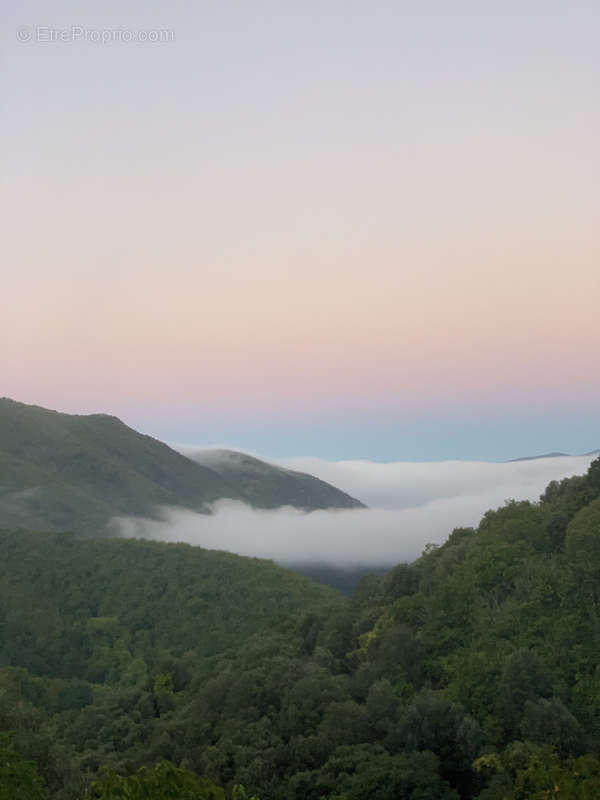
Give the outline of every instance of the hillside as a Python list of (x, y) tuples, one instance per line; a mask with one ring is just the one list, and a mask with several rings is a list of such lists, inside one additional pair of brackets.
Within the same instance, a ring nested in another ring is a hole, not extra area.
[[(273, 473), (262, 495), (260, 481), (249, 483), (245, 472), (238, 478), (231, 468), (225, 476), (205, 465), (193, 461), (152, 437), (138, 433), (115, 417), (100, 414), (86, 415), (70, 415), (0, 398), (0, 525), (50, 531), (71, 530), (91, 534), (100, 532), (114, 515), (133, 515), (152, 516), (157, 505), (178, 506), (198, 511), (205, 510), (207, 504), (219, 498), (231, 498), (249, 502), (256, 507), (271, 508), (275, 500)], [(317, 479), (307, 480), (308, 476), (288, 477), (286, 501), (294, 504), (293, 497), (299, 497), (303, 508), (322, 508), (326, 494), (332, 504), (341, 503), (344, 508), (352, 499)]]
[(282, 506), (292, 506), (309, 510), (333, 508), (360, 508), (364, 506), (361, 502), (333, 486), (309, 474), (278, 467), (241, 452), (223, 449), (213, 450), (195, 450), (191, 449), (185, 454), (194, 461), (213, 470), (245, 496), (250, 504), (266, 508), (274, 508)]
[[(594, 800), (600, 796), (600, 695), (598, 610), (600, 578), (600, 458), (586, 474), (549, 484), (539, 503), (513, 502), (486, 513), (477, 528), (454, 529), (444, 546), (429, 548), (414, 564), (400, 564), (385, 575), (366, 577), (350, 601), (266, 562), (179, 545), (5, 532), (0, 538), (0, 731), (15, 731), (10, 757), (42, 775), (50, 800), (80, 800), (102, 764), (122, 775), (165, 761), (208, 778), (237, 800), (255, 793), (263, 800), (548, 800)], [(186, 778), (163, 763), (165, 775)], [(106, 773), (106, 784), (119, 782), (114, 773)], [(163, 800), (159, 789), (142, 796)], [(188, 796), (213, 799), (215, 792)]]
[[(112, 682), (135, 686), (139, 681), (135, 659), (141, 659), (149, 670), (156, 666), (166, 651), (173, 658), (198, 660), (237, 651), (258, 631), (288, 632), (297, 612), (307, 613), (323, 604), (334, 609), (345, 601), (333, 590), (314, 583), (269, 561), (186, 545), (122, 539), (83, 539), (73, 535), (0, 530), (0, 615), (3, 624), (0, 642), (0, 663), (21, 665), (34, 673), (65, 679), (75, 678), (96, 683)], [(123, 650), (110, 654), (105, 647), (112, 642)], [(63, 655), (74, 644), (67, 660)]]

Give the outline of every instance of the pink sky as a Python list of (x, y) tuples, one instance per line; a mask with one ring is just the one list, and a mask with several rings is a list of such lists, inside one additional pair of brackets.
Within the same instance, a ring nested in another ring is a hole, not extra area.
[(176, 29), (175, 41), (161, 46), (10, 45), (5, 59), (11, 86), (5, 101), (6, 198), (0, 327), (3, 395), (71, 410), (108, 410), (158, 422), (174, 407), (194, 426), (197, 415), (242, 418), (267, 426), (270, 416), (334, 414), (341, 407), (361, 417), (447, 413), (451, 408), (501, 414), (520, 410), (572, 408), (575, 395), (587, 408), (600, 400), (597, 355), (600, 345), (599, 201), (597, 11), (509, 3), (492, 16), (473, 3), (459, 3), (449, 17), (442, 3), (407, 15), (382, 3), (376, 15), (351, 2), (341, 18), (317, 5), (291, 14), (268, 2), (251, 17), (242, 3), (232, 16), (214, 8), (201, 20), (196, 10), (129, 9), (126, 18), (115, 3), (89, 18), (74, 4), (59, 1), (49, 22), (45, 6), (27, 2), (8, 24), (69, 24), (142, 24)]

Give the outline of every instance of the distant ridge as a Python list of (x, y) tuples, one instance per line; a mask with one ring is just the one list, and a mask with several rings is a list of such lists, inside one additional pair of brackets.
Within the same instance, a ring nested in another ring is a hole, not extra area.
[(204, 450), (195, 450), (191, 449), (183, 451), (189, 458), (213, 470), (243, 493), (250, 503), (272, 508), (288, 505), (309, 510), (333, 508), (365, 508), (362, 503), (339, 489), (309, 474), (280, 467), (241, 452), (226, 449)]
[(523, 461), (528, 461), (549, 458), (553, 458), (568, 457), (569, 454), (562, 452), (555, 452), (557, 451), (548, 453), (534, 456), (526, 456), (507, 460), (507, 463), (511, 463)]
[(557, 451), (535, 456), (526, 456), (507, 460), (505, 463), (513, 463), (523, 461), (527, 461), (550, 458), (575, 457), (591, 456), (600, 454), (600, 448), (583, 454), (575, 454), (575, 455)]
[[(3, 398), (0, 402), (0, 527), (99, 534), (114, 516), (156, 516), (158, 506), (176, 506), (206, 513), (208, 504), (222, 498), (240, 500), (262, 509), (287, 504), (309, 510), (328, 507), (361, 507), (360, 503), (339, 490), (315, 478), (265, 465), (263, 492), (260, 471), (251, 479), (242, 460), (237, 474), (234, 459), (227, 469), (217, 469), (190, 459), (154, 438), (137, 432), (115, 417), (105, 414), (71, 415)], [(285, 489), (281, 502), (276, 501), (278, 481)]]

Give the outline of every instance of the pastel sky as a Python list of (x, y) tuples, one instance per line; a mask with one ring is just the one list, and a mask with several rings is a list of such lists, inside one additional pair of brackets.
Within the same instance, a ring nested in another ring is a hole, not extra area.
[[(600, 446), (599, 302), (600, 298), (600, 102), (600, 7), (597, 2), (423, 0), (419, 3), (340, 0), (204, 2), (23, 2), (4, 10), (2, 68), (3, 218), (0, 333), (0, 395), (72, 412), (106, 411), (159, 438), (188, 443), (227, 443), (269, 455), (386, 460), (499, 459), (553, 450), (584, 452)], [(169, 32), (163, 43), (114, 40), (154, 36), (160, 30)], [(76, 41), (47, 41), (52, 31)]]

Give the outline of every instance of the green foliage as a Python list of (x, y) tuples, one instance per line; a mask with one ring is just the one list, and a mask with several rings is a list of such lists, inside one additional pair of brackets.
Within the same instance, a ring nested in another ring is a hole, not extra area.
[(480, 773), (486, 772), (491, 776), (488, 787), (479, 795), (479, 800), (560, 800), (564, 797), (568, 800), (598, 800), (600, 796), (600, 759), (589, 754), (575, 759), (561, 760), (549, 745), (537, 746), (527, 742), (516, 741), (500, 756), (493, 754), (479, 758), (473, 766)]
[(0, 800), (45, 800), (48, 796), (42, 780), (39, 775), (35, 762), (25, 759), (11, 747), (11, 734), (0, 734)]
[(443, 546), (428, 549), (415, 563), (363, 579), (350, 600), (267, 562), (184, 546), (133, 541), (87, 540), (61, 535), (0, 532), (0, 728), (16, 732), (4, 763), (20, 763), (33, 788), (26, 797), (43, 798), (42, 776), (51, 800), (148, 796), (252, 798), (257, 795), (270, 800), (434, 800), (600, 799), (600, 692), (598, 592), (599, 514), (598, 460), (584, 478), (550, 486), (540, 503), (510, 503), (486, 514), (477, 529), (456, 529)]
[(232, 800), (259, 800), (259, 798), (254, 795), (249, 797), (244, 786), (241, 784), (237, 784), (233, 786), (232, 795)]
[(112, 770), (104, 769), (97, 780), (91, 785), (83, 800), (170, 800), (225, 800), (225, 795), (222, 789), (208, 779), (199, 777), (189, 771), (177, 768), (165, 760), (152, 767), (142, 767), (132, 776), (122, 777)]
[(343, 797), (347, 800), (437, 800), (458, 800), (458, 794), (439, 776), (437, 758), (431, 753), (405, 753), (392, 755), (379, 745), (363, 744), (337, 748), (321, 769), (313, 773), (299, 773), (291, 779), (288, 796), (297, 800), (317, 800), (321, 797)]
[(567, 529), (565, 545), (566, 553), (570, 561), (576, 579), (585, 593), (590, 603), (595, 607), (600, 601), (600, 499), (597, 499), (579, 511), (572, 520)]

